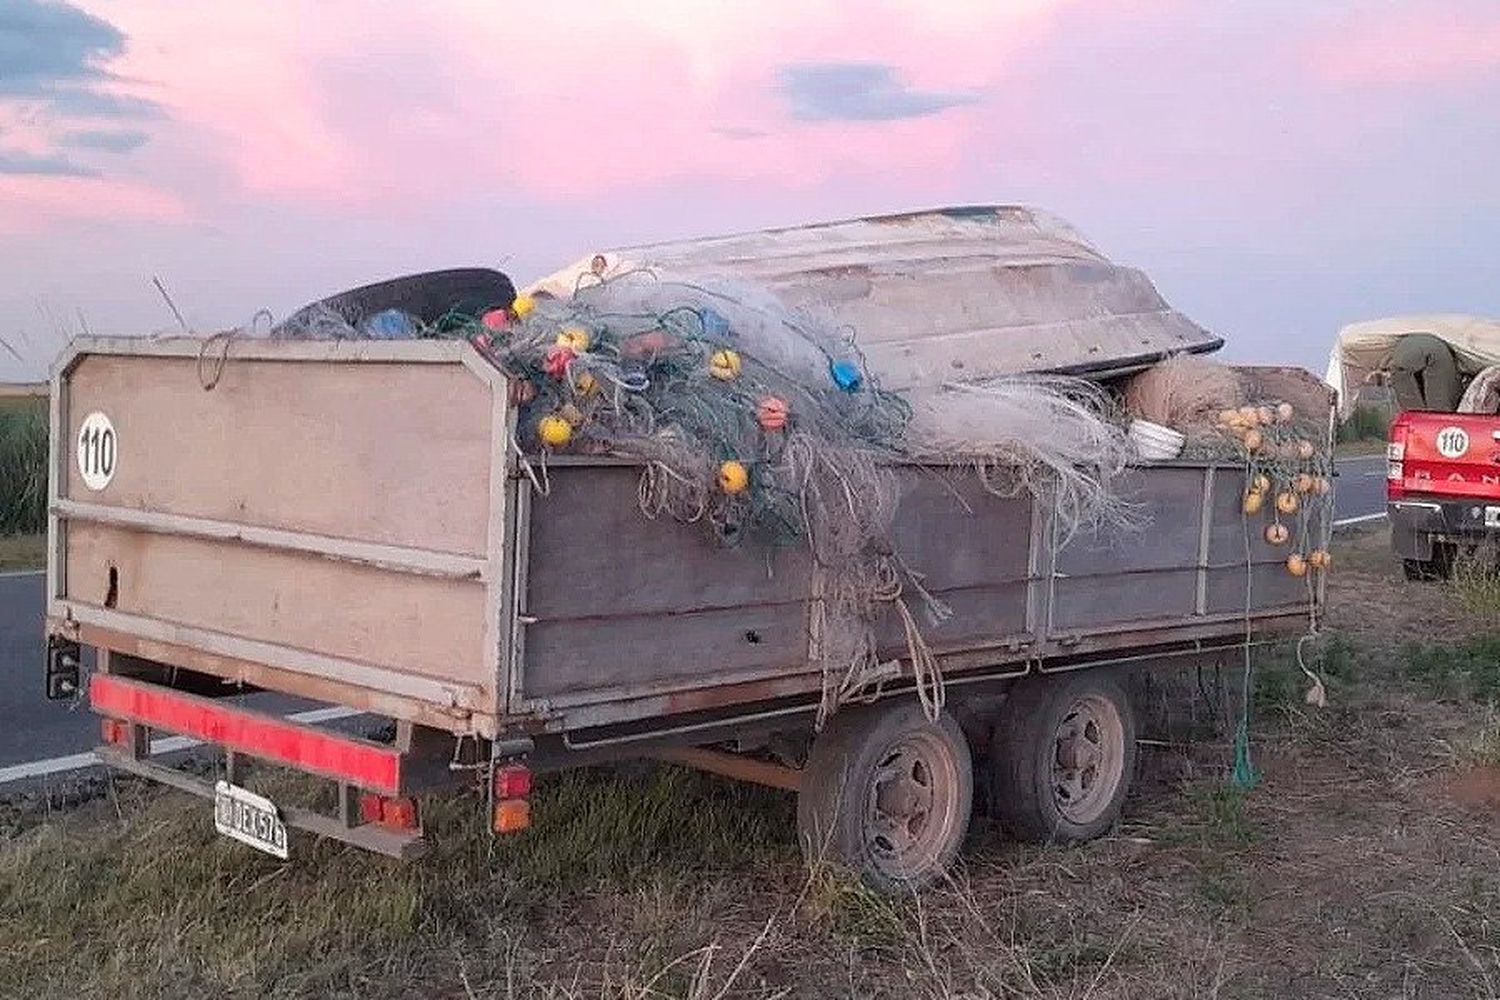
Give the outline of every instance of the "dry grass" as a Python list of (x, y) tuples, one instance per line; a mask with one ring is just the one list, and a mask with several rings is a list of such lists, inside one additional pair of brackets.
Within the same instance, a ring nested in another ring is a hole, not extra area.
[(215, 837), (201, 803), (133, 783), (51, 816), (37, 800), (0, 811), (0, 996), (597, 998), (726, 997), (1056, 998), (1493, 997), (1500, 981), (1500, 778), (1496, 716), (1471, 687), (1435, 685), (1412, 650), (1483, 643), (1441, 586), (1403, 582), (1377, 531), (1345, 542), (1329, 586), (1334, 610), (1318, 656), (1329, 672), (1330, 708), (1316, 711), (1301, 702), (1302, 678), (1285, 654), (1260, 659), (1254, 755), (1263, 780), (1248, 794), (1229, 789), (1220, 687), (1234, 690), (1234, 671), (1174, 681), (1201, 694), (1191, 712), (1162, 694), (1163, 722), (1143, 749), (1143, 776), (1116, 835), (1077, 849), (1019, 847), (981, 820), (951, 884), (917, 898), (886, 899), (828, 868), (807, 869), (794, 849), (791, 797), (666, 768), (586, 771), (542, 782), (534, 831), (495, 842), (479, 831), (477, 802), (461, 799), (433, 807), (437, 855), (405, 867), (328, 844), (295, 840), (296, 861), (286, 866)]

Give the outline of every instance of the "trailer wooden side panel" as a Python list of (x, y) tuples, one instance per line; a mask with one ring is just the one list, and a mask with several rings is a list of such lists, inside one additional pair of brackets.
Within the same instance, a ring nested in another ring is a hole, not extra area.
[(733, 547), (714, 544), (708, 523), (684, 525), (665, 515), (652, 520), (642, 513), (639, 497), (640, 468), (619, 465), (569, 466), (552, 469), (549, 494), (532, 500), (525, 585), (519, 611), (527, 618), (521, 684), (528, 700), (625, 695), (638, 686), (702, 683), (704, 678), (787, 673), (805, 669), (808, 645), (807, 603), (811, 578), (807, 550), (795, 546), (769, 552), (757, 546)]
[[(1307, 612), (1309, 580), (1292, 578), (1283, 567), (1288, 548), (1268, 546), (1260, 536), (1264, 517), (1246, 518), (1239, 512), (1246, 472), (1237, 467), (1179, 463), (1134, 469), (1125, 485), (1134, 527), (1081, 531), (1054, 549), (1050, 510), (1033, 498), (998, 497), (963, 467), (907, 466), (897, 470), (902, 493), (894, 533), (897, 550), (947, 619), (931, 619), (927, 598), (908, 582), (904, 599), (932, 651), (981, 668), (1064, 656), (1079, 649), (1124, 651), (1185, 636), (1231, 638)], [(822, 682), (816, 642), (807, 626), (819, 590), (817, 570), (797, 548), (775, 553), (719, 545), (706, 525), (645, 519), (638, 508), (639, 468), (575, 462), (551, 470), (549, 495), (533, 500), (528, 521), (520, 673), (521, 704), (563, 715), (571, 726), (624, 722), (667, 709), (732, 703), (750, 690), (764, 697), (817, 693)], [(876, 626), (881, 659), (904, 660), (909, 652), (903, 619), (892, 610)], [(1252, 540), (1248, 597), (1244, 539)], [(1318, 531), (1315, 520), (1295, 530)]]

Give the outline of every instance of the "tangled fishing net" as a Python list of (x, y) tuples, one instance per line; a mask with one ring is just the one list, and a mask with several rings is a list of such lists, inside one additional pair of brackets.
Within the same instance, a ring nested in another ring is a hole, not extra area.
[(1190, 355), (1178, 355), (1134, 375), (1124, 387), (1124, 408), (1129, 415), (1181, 431), (1190, 438), (1213, 432), (1217, 415), (1227, 408), (1238, 408), (1245, 400), (1245, 391), (1236, 372), (1227, 366), (1209, 359)]
[(1112, 409), (1108, 395), (1092, 382), (1062, 376), (1020, 375), (973, 384), (953, 384), (913, 396), (904, 450), (915, 459), (958, 461), (972, 464), (985, 487), (1000, 496), (1036, 495), (1052, 510), (1061, 545), (1080, 529), (1095, 530), (1134, 525), (1139, 513), (1114, 483), (1132, 457), (1133, 449), (1123, 430), (1103, 417)]
[(356, 324), (338, 313), (307, 312), (274, 335), (300, 337), (462, 336), (508, 375), (519, 412), (516, 449), (523, 463), (540, 454), (542, 489), (548, 453), (614, 454), (640, 461), (639, 502), (643, 515), (703, 524), (718, 544), (802, 545), (816, 565), (809, 646), (825, 677), (818, 724), (840, 705), (869, 695), (900, 666), (879, 661), (875, 625), (887, 611), (899, 616), (919, 697), (932, 717), (942, 708), (942, 681), (912, 605), (930, 622), (942, 621), (950, 610), (922, 589), (919, 576), (903, 562), (891, 539), (900, 493), (893, 465), (914, 458), (970, 465), (990, 491), (1010, 497), (1027, 491), (1045, 498), (1063, 535), (1129, 519), (1114, 482), (1130, 455), (1124, 432), (1104, 417), (1107, 402), (1098, 388), (1078, 378), (1023, 376), (905, 396), (881, 389), (850, 334), (812, 316), (790, 310), (762, 289), (725, 281), (674, 282), (640, 270), (581, 287), (567, 299), (525, 296), (480, 316), (446, 317), (437, 325), (385, 313)]

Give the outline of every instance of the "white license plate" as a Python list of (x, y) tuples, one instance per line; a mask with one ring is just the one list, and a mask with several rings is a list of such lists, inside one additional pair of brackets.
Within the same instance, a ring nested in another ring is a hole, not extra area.
[(1500, 527), (1500, 507), (1494, 506), (1485, 506), (1484, 521), (1486, 527)]
[(214, 814), (216, 831), (283, 860), (289, 858), (287, 828), (276, 807), (269, 799), (221, 780), (215, 785)]

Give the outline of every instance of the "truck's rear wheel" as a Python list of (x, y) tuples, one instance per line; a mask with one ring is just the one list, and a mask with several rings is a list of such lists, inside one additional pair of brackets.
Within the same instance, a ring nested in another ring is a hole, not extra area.
[(1426, 560), (1409, 558), (1403, 559), (1403, 567), (1405, 578), (1410, 581), (1432, 581), (1445, 580), (1451, 577), (1456, 554), (1456, 546), (1443, 543), (1434, 543), (1432, 547), (1432, 558)]
[(882, 892), (917, 889), (938, 879), (954, 861), (967, 829), (973, 798), (973, 771), (969, 746), (958, 724), (946, 713), (931, 723), (915, 701), (841, 710), (814, 742), (804, 771), (798, 803), (799, 833), (809, 859), (839, 861)]
[(1106, 833), (1118, 819), (1135, 770), (1135, 718), (1128, 696), (1112, 678), (1088, 670), (1069, 674), (1029, 678), (1017, 683), (1004, 705), (992, 744), (990, 767), (993, 812), (1016, 838), (1033, 843), (1076, 843)]

